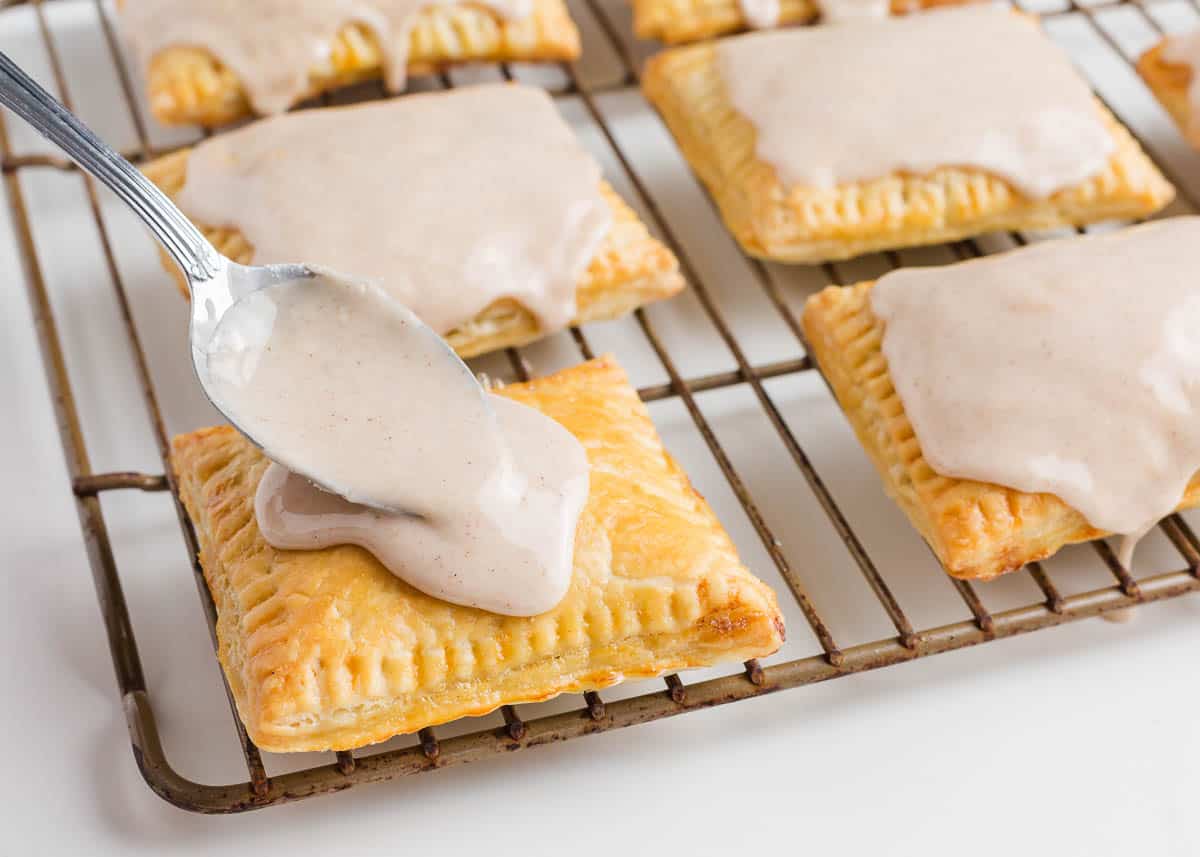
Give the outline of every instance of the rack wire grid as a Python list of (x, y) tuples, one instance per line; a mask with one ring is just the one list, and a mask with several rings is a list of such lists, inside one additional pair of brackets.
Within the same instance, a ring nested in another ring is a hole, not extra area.
[[(232, 714), (247, 778), (229, 785), (203, 785), (178, 773), (166, 754), (104, 510), (117, 491), (170, 492), (214, 646), (215, 610), (198, 564), (196, 539), (166, 467), (168, 432), (160, 399), (192, 386), (183, 343), (183, 306), (170, 324), (160, 321), (169, 297), (147, 309), (127, 286), (131, 267), (165, 294), (172, 286), (152, 270), (153, 250), (112, 199), (7, 114), (0, 118), (0, 151), (13, 245), (17, 248), (136, 762), (151, 789), (178, 807), (205, 813), (241, 812), (630, 725), (888, 666), (1200, 589), (1200, 544), (1184, 516), (1171, 515), (1140, 550), (1141, 565), (1169, 570), (1135, 577), (1119, 564), (1108, 544), (1099, 540), (985, 585), (949, 579), (876, 487), (874, 476), (804, 350), (797, 314), (804, 297), (826, 284), (854, 282), (903, 264), (937, 264), (1005, 249), (1048, 235), (994, 235), (941, 247), (880, 254), (842, 264), (792, 268), (750, 260), (734, 246), (637, 88), (637, 69), (654, 46), (633, 41), (624, 0), (570, 0), (586, 46), (580, 62), (551, 67), (512, 65), (474, 67), (413, 83), (420, 90), (504, 78), (546, 86), (614, 184), (678, 255), (690, 287), (687, 296), (635, 313), (631, 319), (573, 329), (539, 344), (474, 361), (476, 368), (498, 378), (523, 379), (613, 349), (629, 367), (660, 428), (719, 511), (751, 566), (794, 599), (785, 605), (791, 639), (781, 654), (764, 662), (704, 671), (687, 681), (677, 675), (535, 705), (505, 706), (497, 716), (460, 721), (359, 751), (264, 758)], [(143, 113), (137, 69), (125, 57), (110, 8), (99, 0), (9, 0), (0, 14), (0, 45), (102, 131), (134, 136), (131, 159), (145, 161), (199, 135), (160, 128)], [(163, 472), (96, 471), (89, 459), (78, 391), (92, 403), (96, 375), (67, 354), (81, 327), (65, 297), (54, 292), (63, 230), (76, 220), (37, 213), (46, 173), (74, 213), (84, 209), (101, 264), (79, 288), (102, 297), (128, 337), (128, 356)], [(1198, 0), (1126, 0), (1090, 5), (1033, 6), (1110, 107), (1132, 127), (1181, 192), (1168, 214), (1195, 210), (1200, 177), (1194, 157), (1133, 73), (1130, 61), (1166, 32), (1200, 23)], [(323, 97), (316, 103), (340, 103), (387, 96), (373, 83)], [(72, 98), (105, 77), (109, 97)], [(196, 426), (196, 408), (174, 406), (183, 429)], [(92, 376), (92, 386), (72, 387), (71, 374)]]

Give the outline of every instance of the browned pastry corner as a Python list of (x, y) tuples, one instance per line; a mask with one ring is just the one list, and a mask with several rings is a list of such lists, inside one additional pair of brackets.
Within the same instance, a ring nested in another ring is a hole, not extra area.
[[(887, 493), (898, 503), (952, 577), (988, 579), (1052, 555), (1067, 544), (1091, 540), (1108, 534), (1092, 527), (1080, 513), (1052, 494), (1031, 494), (998, 485), (944, 476), (935, 472), (926, 461), (893, 383), (881, 348), (884, 326), (872, 311), (869, 296), (873, 281), (849, 287), (829, 287), (808, 299), (803, 314), (803, 328), (813, 354), (858, 437), (877, 468)], [(1199, 474), (1190, 482), (1180, 508), (1200, 505), (1200, 478)]]
[(1171, 116), (1180, 130), (1193, 146), (1200, 148), (1200, 131), (1190, 130), (1192, 121), (1192, 109), (1188, 92), (1195, 72), (1189, 65), (1169, 62), (1162, 57), (1166, 43), (1165, 39), (1141, 55), (1137, 63), (1138, 73), (1159, 101)]
[(204, 429), (174, 438), (171, 460), (181, 496), (198, 535), (201, 565), (218, 611), (219, 656), (246, 730), (259, 747), (272, 751), (347, 750), (461, 717), (482, 715), (506, 704), (532, 702), (728, 660), (737, 661), (769, 655), (783, 643), (783, 625), (773, 592), (741, 564), (734, 546), (709, 507), (664, 448), (642, 402), (613, 358), (602, 358), (565, 371), (498, 391), (557, 420), (582, 442), (591, 463), (590, 492), (576, 531), (573, 580), (566, 598), (554, 609), (536, 617), (507, 617), (441, 601), (409, 587), (360, 547), (342, 546), (316, 551), (277, 551), (262, 540), (253, 511), (254, 493), (268, 460), (232, 427)]

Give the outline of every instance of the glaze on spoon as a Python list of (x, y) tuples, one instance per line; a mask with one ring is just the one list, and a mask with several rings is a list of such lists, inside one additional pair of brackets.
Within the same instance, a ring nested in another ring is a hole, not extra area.
[[(318, 277), (250, 295), (232, 307), (215, 333), (207, 363), (215, 402), (267, 448), (274, 462), (261, 480), (255, 503), (259, 527), (268, 542), (282, 549), (315, 549), (348, 542), (367, 548), (394, 573), (418, 589), (445, 600), (509, 615), (534, 615), (555, 606), (570, 586), (575, 527), (588, 493), (588, 461), (581, 444), (560, 425), (532, 408), (485, 392), (468, 369), (416, 316), (376, 287), (317, 270)], [(325, 492), (295, 470), (320, 475)]]

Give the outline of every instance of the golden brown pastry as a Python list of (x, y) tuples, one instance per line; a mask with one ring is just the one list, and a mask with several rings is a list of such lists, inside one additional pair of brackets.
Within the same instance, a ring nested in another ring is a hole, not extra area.
[(1043, 229), (1110, 219), (1144, 217), (1165, 206), (1175, 193), (1127, 130), (1097, 102), (1096, 106), (1111, 131), (1115, 149), (1105, 170), (1085, 181), (1040, 200), (1024, 196), (1003, 179), (981, 170), (950, 165), (922, 175), (896, 173), (877, 179), (845, 184), (829, 190), (783, 185), (772, 166), (756, 156), (756, 127), (733, 108), (716, 62), (713, 43), (671, 49), (651, 59), (643, 77), (644, 92), (665, 119), (687, 159), (717, 203), (728, 227), (749, 255), (794, 263), (843, 259), (881, 249), (946, 242), (991, 231)]
[(1189, 90), (1195, 71), (1187, 64), (1167, 60), (1163, 55), (1168, 41), (1164, 39), (1141, 56), (1137, 64), (1137, 70), (1147, 85), (1171, 116), (1180, 130), (1194, 146), (1200, 147), (1200, 132), (1192, 128), (1193, 113)]
[(276, 551), (259, 534), (252, 505), (256, 487), (268, 461), (232, 427), (209, 428), (175, 438), (171, 461), (181, 494), (197, 533), (204, 573), (218, 610), (219, 655), (240, 714), (252, 739), (263, 749), (281, 752), (354, 748), (464, 716), (482, 715), (506, 704), (535, 701), (718, 662), (764, 656), (781, 646), (784, 629), (773, 592), (744, 568), (718, 520), (662, 446), (645, 408), (612, 358), (602, 358), (554, 375), (499, 391), (558, 420), (584, 444), (592, 468), (590, 493), (576, 532), (574, 579), (565, 600), (550, 612), (534, 617), (508, 617), (438, 601), (406, 585), (359, 547), (344, 546), (317, 551)]
[[(672, 252), (651, 235), (637, 216), (608, 185), (604, 183), (602, 191), (613, 212), (612, 228), (578, 284), (576, 324), (616, 318), (640, 306), (678, 293), (685, 285)], [(445, 337), (461, 356), (469, 357), (506, 347), (524, 345), (544, 335), (534, 315), (514, 300), (504, 299), (492, 304), (470, 323), (449, 332)], [(176, 197), (185, 183), (189, 150), (182, 150), (145, 165), (144, 173), (169, 196)], [(220, 252), (239, 263), (250, 264), (254, 262), (254, 250), (237, 229), (211, 227), (200, 224), (203, 232)], [(177, 266), (163, 253), (163, 266), (172, 273), (182, 294), (187, 297), (186, 284)]]
[[(643, 39), (656, 39), (670, 45), (683, 44), (750, 29), (738, 0), (633, 0), (634, 27), (636, 36)], [(783, 26), (810, 22), (819, 16), (820, 8), (816, 0), (779, 0), (779, 25)], [(903, 14), (925, 9), (974, 1), (970, 0), (890, 0), (891, 14)]]
[[(872, 281), (849, 287), (829, 287), (807, 300), (802, 325), (812, 352), (860, 440), (880, 474), (886, 491), (901, 507), (952, 577), (988, 579), (1049, 556), (1065, 545), (1099, 538), (1107, 534), (1092, 527), (1080, 513), (1052, 494), (1030, 494), (998, 485), (942, 476), (928, 465), (894, 386), (881, 347), (884, 327), (872, 310), (869, 298)], [(1200, 505), (1200, 474), (1189, 485), (1180, 508)]]
[[(484, 61), (569, 61), (579, 57), (581, 40), (563, 0), (534, 0), (534, 13), (527, 18), (504, 20), (481, 4), (429, 5), (417, 18), (409, 37), (408, 75), (429, 75), (455, 64)], [(144, 71), (151, 111), (164, 124), (221, 125), (250, 115), (254, 112), (238, 77), (207, 49), (181, 44), (157, 53)], [(312, 66), (306, 97), (366, 80), (382, 77), (382, 53), (371, 28), (353, 21), (338, 32), (329, 55)]]

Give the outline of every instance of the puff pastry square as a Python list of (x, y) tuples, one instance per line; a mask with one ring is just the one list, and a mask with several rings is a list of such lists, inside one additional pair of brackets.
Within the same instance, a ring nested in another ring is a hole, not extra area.
[[(952, 577), (988, 579), (1051, 555), (1065, 545), (1095, 539), (1108, 534), (1092, 527), (1082, 515), (1053, 494), (1031, 494), (994, 484), (941, 476), (928, 465), (893, 383), (881, 347), (884, 327), (872, 310), (868, 297), (873, 281), (849, 287), (829, 287), (808, 299), (803, 313), (803, 329), (812, 352), (859, 439), (876, 466), (887, 492), (900, 506)], [(1190, 482), (1180, 508), (1200, 505), (1200, 473)]]
[[(632, 0), (635, 34), (641, 39), (654, 39), (673, 45), (693, 42), (750, 29), (738, 0)], [(780, 0), (779, 27), (810, 22), (820, 15), (818, 0)], [(890, 0), (891, 14), (903, 14), (940, 6), (955, 5), (976, 0)]]
[[(576, 324), (619, 317), (642, 305), (674, 295), (685, 286), (674, 253), (651, 235), (632, 209), (606, 183), (600, 188), (613, 213), (612, 227), (578, 284)], [(470, 322), (446, 334), (445, 339), (465, 358), (506, 347), (521, 346), (546, 335), (535, 316), (515, 300), (503, 298), (486, 308)], [(173, 199), (185, 185), (189, 151), (184, 149), (145, 165), (144, 173)], [(237, 229), (199, 225), (208, 239), (223, 254), (241, 264), (254, 263), (254, 249)], [(164, 267), (172, 274), (181, 293), (187, 297), (187, 285), (177, 266), (160, 250)]]
[[(408, 74), (414, 76), (433, 74), (451, 65), (469, 62), (526, 61), (530, 62), (569, 61), (580, 55), (580, 37), (563, 0), (534, 0), (534, 11), (528, 18), (507, 21), (483, 6), (471, 4), (429, 5), (420, 12), (410, 35)], [(144, 70), (151, 112), (163, 124), (220, 125), (250, 116), (254, 112), (238, 77), (210, 51), (198, 46), (182, 45), (159, 52)], [(350, 22), (335, 36), (329, 55), (311, 68), (307, 97), (350, 84), (382, 77), (382, 53), (372, 30), (360, 23)]]
[(318, 551), (277, 551), (260, 537), (252, 507), (256, 487), (268, 461), (232, 427), (211, 428), (176, 437), (171, 460), (181, 495), (197, 533), (204, 573), (218, 610), (219, 656), (247, 732), (262, 749), (281, 752), (354, 748), (461, 717), (485, 714), (504, 704), (531, 702), (727, 660), (740, 660), (772, 654), (783, 642), (783, 623), (772, 591), (743, 567), (730, 540), (713, 513), (663, 447), (642, 403), (613, 359), (604, 357), (554, 375), (498, 391), (556, 418), (582, 442), (592, 464), (590, 494), (576, 531), (574, 579), (565, 600), (550, 612), (531, 618), (501, 616), (436, 600), (404, 584), (361, 548), (344, 546)]
[(749, 255), (788, 262), (814, 262), (844, 259), (872, 251), (951, 241), (991, 231), (1044, 229), (1111, 219), (1144, 217), (1165, 206), (1175, 193), (1126, 129), (1097, 102), (1117, 146), (1106, 170), (1086, 181), (1041, 200), (1024, 197), (1004, 180), (978, 169), (948, 166), (924, 175), (895, 174), (872, 180), (841, 185), (829, 190), (783, 186), (773, 167), (756, 156), (756, 127), (732, 106), (718, 68), (715, 47), (710, 43), (668, 50), (649, 60), (643, 79), (644, 92), (664, 118), (690, 164), (714, 198), (728, 227)]
[(1189, 89), (1195, 72), (1190, 65), (1167, 61), (1163, 55), (1166, 44), (1166, 38), (1141, 56), (1136, 68), (1143, 80), (1170, 115), (1183, 134), (1194, 147), (1200, 148), (1200, 127), (1193, 116)]

